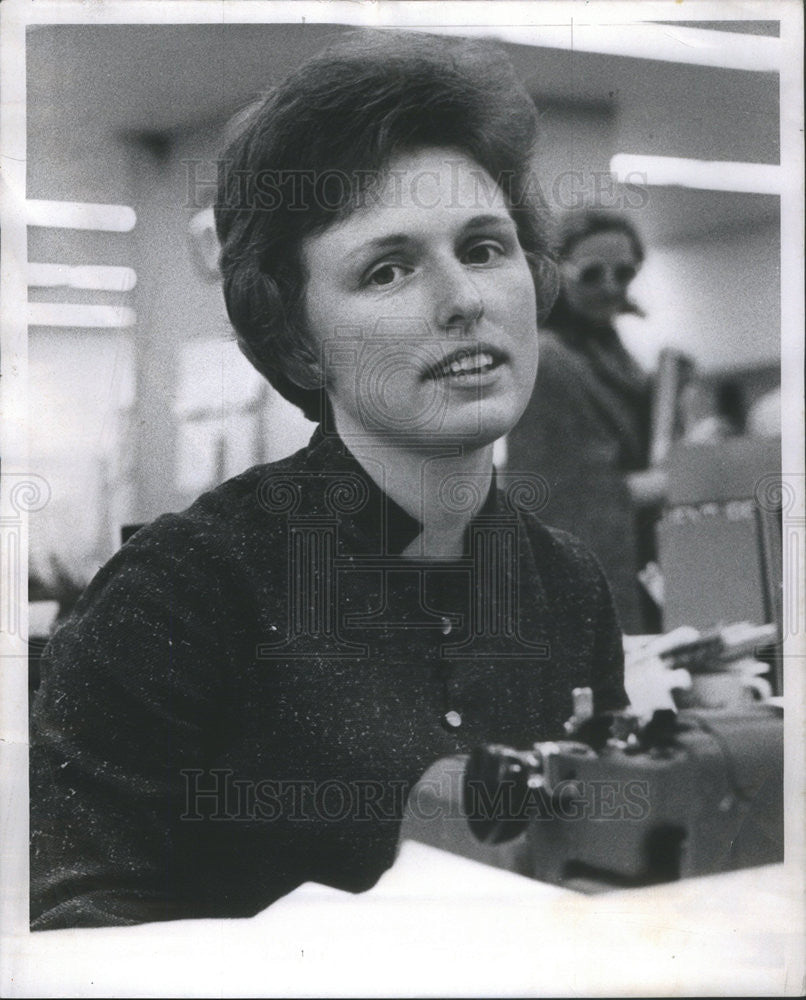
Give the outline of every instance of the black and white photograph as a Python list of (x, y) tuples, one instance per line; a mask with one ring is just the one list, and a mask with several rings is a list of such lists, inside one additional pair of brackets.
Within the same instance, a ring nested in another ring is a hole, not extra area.
[(801, 996), (806, 989), (805, 726), (803, 7), (797, 0), (453, 2), (321, 0), (7, 0), (0, 7), (0, 985), (3, 996)]

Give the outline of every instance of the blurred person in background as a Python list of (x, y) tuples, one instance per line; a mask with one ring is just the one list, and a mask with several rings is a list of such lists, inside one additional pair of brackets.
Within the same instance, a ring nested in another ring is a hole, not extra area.
[(644, 314), (629, 296), (629, 289), (646, 256), (641, 238), (631, 221), (619, 214), (594, 208), (570, 212), (560, 221), (556, 238), (562, 288), (553, 308), (540, 330), (540, 361), (535, 389), (523, 417), (508, 438), (508, 468), (511, 473), (536, 472), (546, 480), (549, 499), (539, 515), (546, 523), (577, 535), (596, 553), (610, 583), (622, 627), (628, 634), (658, 630), (657, 611), (638, 585), (637, 571), (653, 558), (653, 523), (664, 489), (662, 475), (648, 470), (652, 395), (651, 380), (624, 346), (614, 324), (620, 313)]

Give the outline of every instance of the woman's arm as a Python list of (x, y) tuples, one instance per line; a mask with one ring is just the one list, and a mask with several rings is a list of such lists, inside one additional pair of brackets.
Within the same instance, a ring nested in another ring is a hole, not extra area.
[(71, 618), (53, 638), (43, 663), (43, 680), (32, 711), (30, 774), (31, 822), (31, 916), (33, 929), (124, 924), (167, 919), (180, 913), (183, 858), (175, 856), (175, 837), (182, 810), (182, 768), (200, 766), (211, 731), (215, 731), (227, 658), (217, 626), (225, 610), (221, 589), (198, 544), (178, 519), (164, 518), (126, 546), (94, 579)]

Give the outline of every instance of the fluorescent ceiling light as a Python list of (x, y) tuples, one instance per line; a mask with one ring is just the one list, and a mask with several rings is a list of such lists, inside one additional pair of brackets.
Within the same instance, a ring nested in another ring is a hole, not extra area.
[(66, 265), (28, 262), (28, 287), (61, 287), (105, 291), (127, 292), (135, 287), (137, 278), (134, 269), (126, 267), (94, 265), (90, 266), (72, 266)]
[(28, 326), (64, 327), (121, 328), (133, 326), (136, 322), (136, 315), (134, 310), (128, 307), (101, 305), (50, 303), (28, 303)]
[(587, 25), (575, 23), (573, 30), (573, 48), (577, 50), (731, 69), (771, 72), (780, 72), (781, 43), (778, 38), (654, 23), (631, 24)]
[(136, 213), (131, 206), (90, 203), (36, 200), (26, 200), (26, 221), (29, 226), (122, 232), (129, 232), (136, 224)]
[(777, 165), (723, 161), (706, 161), (692, 159), (622, 153), (612, 156), (609, 169), (619, 183), (654, 186), (675, 186), (707, 190), (780, 195), (784, 185), (783, 169)]
[(780, 72), (782, 46), (780, 38), (657, 23), (630, 21), (604, 24), (584, 23), (584, 14), (578, 18), (574, 17), (571, 24), (496, 26), (428, 26), (421, 29), (433, 33), (494, 37), (509, 43), (571, 50), (617, 56), (758, 72)]

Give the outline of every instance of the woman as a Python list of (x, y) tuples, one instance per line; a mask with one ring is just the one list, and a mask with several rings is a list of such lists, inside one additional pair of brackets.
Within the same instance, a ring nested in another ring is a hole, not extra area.
[(406, 793), (432, 761), (491, 739), (514, 743), (562, 732), (575, 686), (591, 686), (601, 709), (623, 705), (621, 645), (607, 586), (594, 559), (577, 542), (541, 526), (529, 512), (528, 482), (500, 493), (492, 483), (492, 444), (516, 422), (531, 393), (536, 364), (536, 312), (545, 247), (540, 214), (526, 196), (536, 111), (496, 49), (421, 35), (392, 34), (349, 39), (310, 61), (274, 92), (224, 157), (217, 212), (226, 302), (243, 351), (280, 392), (321, 423), (307, 448), (281, 462), (250, 470), (136, 534), (90, 584), (72, 619), (54, 636), (34, 714), (32, 746), (32, 915), (34, 928), (120, 924), (188, 916), (250, 916), (306, 880), (357, 891), (369, 888), (393, 861)]
[(626, 217), (602, 210), (582, 210), (568, 214), (559, 225), (557, 253), (560, 260), (561, 291), (540, 336), (540, 369), (534, 393), (519, 424), (508, 438), (508, 461), (510, 470), (539, 472), (546, 479), (548, 500), (540, 515), (546, 523), (577, 534), (597, 554), (611, 586), (622, 626), (627, 633), (654, 631), (650, 608), (639, 590), (637, 572), (652, 556), (652, 504), (660, 499), (655, 481), (647, 472), (650, 420), (650, 382), (623, 345), (613, 324), (619, 313), (641, 313), (627, 293), (644, 259), (644, 248), (636, 229)]

